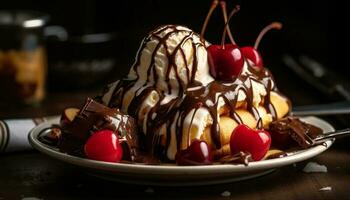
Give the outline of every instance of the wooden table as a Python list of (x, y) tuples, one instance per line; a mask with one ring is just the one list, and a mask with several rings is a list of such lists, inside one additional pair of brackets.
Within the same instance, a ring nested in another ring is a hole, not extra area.
[[(329, 150), (310, 160), (281, 168), (270, 174), (258, 178), (234, 183), (195, 187), (161, 187), (123, 184), (103, 180), (90, 176), (79, 168), (53, 159), (36, 151), (22, 152), (0, 155), (0, 199), (19, 199), (27, 197), (35, 197), (41, 199), (136, 199), (144, 198), (149, 199), (266, 199), (350, 199), (350, 156), (349, 139), (338, 140)], [(60, 93), (50, 94), (48, 98), (39, 108), (20, 108), (3, 106), (0, 111), (0, 118), (42, 116), (56, 114), (69, 105), (79, 107), (86, 97), (97, 93), (93, 92), (67, 93)], [(327, 166), (328, 173), (303, 173), (302, 168), (311, 161)], [(321, 191), (320, 189), (330, 186), (331, 190)]]

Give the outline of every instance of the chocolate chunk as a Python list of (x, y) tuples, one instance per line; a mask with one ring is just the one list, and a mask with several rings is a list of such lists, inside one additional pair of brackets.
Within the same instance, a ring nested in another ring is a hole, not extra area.
[(44, 129), (41, 132), (38, 139), (43, 143), (48, 145), (51, 146), (57, 146), (58, 141), (60, 140), (61, 134), (62, 133), (60, 127), (57, 125), (52, 125), (52, 127)]
[(247, 166), (249, 162), (253, 161), (250, 153), (249, 152), (245, 152), (241, 151), (233, 155), (230, 155), (232, 154), (223, 157), (219, 159), (220, 164), (221, 163), (228, 164), (243, 164)]
[(63, 127), (61, 139), (58, 144), (60, 151), (65, 152), (69, 154), (80, 156), (84, 155), (83, 151), (84, 145), (91, 134), (96, 131), (104, 129), (108, 129), (114, 131), (118, 136), (123, 147), (124, 153), (123, 158), (133, 160), (137, 154), (139, 148), (138, 141), (138, 135), (136, 125), (134, 119), (128, 115), (124, 114), (118, 109), (113, 109), (103, 105), (90, 98), (87, 98), (86, 102), (72, 122), (64, 127)]
[[(313, 139), (317, 137), (319, 135), (323, 133), (322, 129), (319, 128), (313, 125), (306, 123), (302, 121), (298, 118), (292, 117), (288, 117), (272, 122), (269, 127), (269, 131), (272, 133), (276, 133), (284, 135), (285, 134), (289, 136), (289, 138), (296, 142), (296, 144), (303, 148), (307, 148), (313, 145)], [(274, 139), (272, 136), (272, 140)]]

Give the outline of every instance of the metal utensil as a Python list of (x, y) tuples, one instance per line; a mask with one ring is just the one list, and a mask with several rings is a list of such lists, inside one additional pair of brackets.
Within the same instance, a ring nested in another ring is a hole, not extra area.
[(348, 129), (337, 130), (333, 132), (323, 133), (325, 134), (320, 135), (314, 139), (313, 140), (313, 145), (321, 144), (322, 143), (326, 141), (326, 140), (338, 138), (348, 136), (350, 136), (350, 128), (346, 128)]

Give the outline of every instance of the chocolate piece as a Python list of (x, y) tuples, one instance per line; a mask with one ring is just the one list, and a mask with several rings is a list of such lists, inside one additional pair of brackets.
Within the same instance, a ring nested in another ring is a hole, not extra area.
[(319, 135), (323, 133), (322, 129), (310, 124), (308, 124), (302, 121), (298, 118), (292, 117), (287, 117), (282, 119), (272, 122), (269, 127), (269, 131), (271, 132), (275, 132), (281, 134), (285, 134), (289, 135), (292, 140), (296, 142), (299, 146), (303, 148), (307, 148), (313, 145), (313, 139), (317, 137)]
[(134, 119), (129, 116), (124, 114), (117, 109), (112, 109), (97, 102), (90, 98), (87, 98), (86, 102), (72, 122), (63, 127), (63, 133), (60, 141), (58, 144), (60, 151), (75, 155), (81, 156), (85, 155), (83, 149), (85, 144), (87, 140), (93, 132), (104, 129), (108, 129), (113, 131), (118, 135), (123, 147), (124, 153), (123, 158), (131, 160), (134, 160), (139, 148), (137, 131)]
[(230, 155), (232, 154), (223, 157), (219, 159), (220, 164), (221, 163), (228, 164), (243, 164), (247, 166), (249, 163), (253, 161), (250, 153), (249, 152), (245, 152), (241, 151), (233, 155)]
[(60, 140), (62, 132), (61, 131), (60, 127), (57, 125), (52, 125), (52, 127), (44, 129), (41, 131), (38, 138), (41, 142), (50, 146), (57, 146), (59, 140)]

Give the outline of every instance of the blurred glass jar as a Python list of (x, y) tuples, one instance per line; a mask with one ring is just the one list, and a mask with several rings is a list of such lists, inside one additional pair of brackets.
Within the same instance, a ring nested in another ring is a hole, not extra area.
[(7, 103), (18, 103), (33, 104), (41, 102), (45, 96), (45, 87), (47, 66), (45, 45), (43, 31), (44, 33), (44, 26), (48, 20), (48, 16), (41, 13), (30, 11), (0, 11), (0, 90), (2, 94), (0, 97), (0, 102)]
[(63, 39), (62, 34), (54, 37), (48, 37), (47, 40), (48, 64), (48, 87), (50, 91), (57, 91), (88, 90), (99, 88), (104, 85), (116, 80), (129, 71), (129, 67), (124, 68), (125, 64), (122, 62), (127, 48), (120, 34), (116, 32), (109, 32), (105, 33), (94, 33), (69, 36), (65, 39)]

